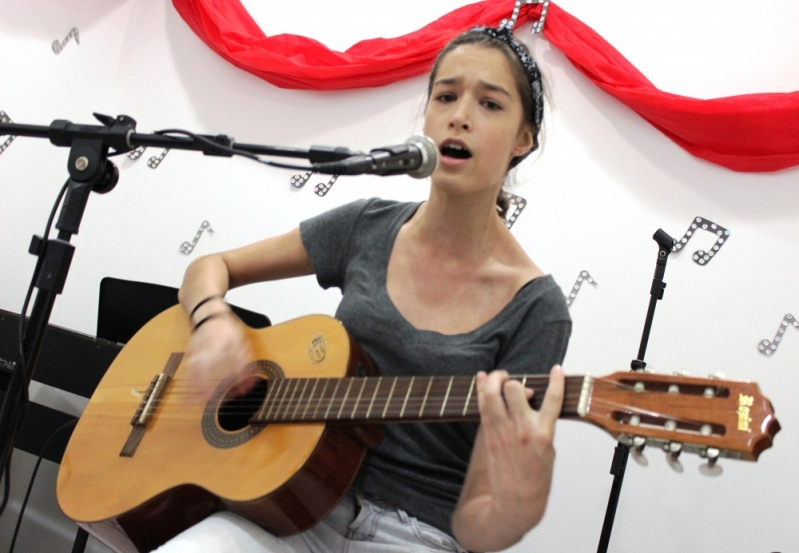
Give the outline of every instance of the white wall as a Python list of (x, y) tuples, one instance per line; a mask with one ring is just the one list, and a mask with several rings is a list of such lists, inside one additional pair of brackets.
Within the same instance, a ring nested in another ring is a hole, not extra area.
[[(665, 298), (658, 306), (646, 361), (658, 371), (687, 370), (700, 376), (722, 370), (730, 378), (756, 380), (774, 404), (783, 429), (758, 463), (723, 461), (724, 475), (713, 479), (699, 475), (700, 458), (683, 456), (684, 473), (671, 471), (660, 452), (648, 450), (649, 467), (629, 463), (611, 544), (611, 551), (796, 551), (799, 547), (796, 525), (799, 478), (792, 462), (799, 452), (796, 430), (799, 414), (793, 397), (799, 352), (799, 332), (791, 330), (771, 359), (756, 351), (760, 339), (772, 339), (785, 313), (799, 314), (799, 217), (799, 169), (770, 174), (739, 174), (691, 157), (628, 109), (594, 87), (541, 37), (530, 38), (526, 27), (519, 31), (536, 55), (551, 86), (544, 152), (519, 170), (515, 192), (530, 202), (512, 231), (532, 258), (568, 290), (581, 269), (589, 270), (600, 286), (583, 288), (571, 309), (575, 327), (566, 363), (568, 372), (602, 374), (626, 369), (638, 349), (657, 249), (650, 236), (660, 227), (679, 239), (696, 215), (730, 228), (731, 238), (712, 262), (702, 268), (691, 261), (689, 252), (712, 245), (711, 235), (697, 235), (684, 253), (670, 257)], [(241, 142), (307, 147), (314, 143), (365, 149), (401, 141), (418, 127), (425, 76), (374, 89), (315, 93), (278, 89), (230, 65), (204, 46), (166, 1), (0, 0), (0, 106), (15, 122), (46, 125), (56, 118), (92, 124), (91, 112), (133, 115), (143, 132), (169, 127), (231, 135)], [(156, 171), (145, 166), (152, 149), (136, 162), (119, 157), (121, 180), (111, 194), (90, 197), (65, 291), (55, 305), (51, 323), (94, 334), (99, 280), (106, 275), (178, 286), (187, 263), (198, 255), (242, 244), (295, 227), (302, 219), (361, 196), (424, 199), (427, 184), (404, 178), (342, 178), (324, 199), (312, 193), (317, 176), (301, 191), (289, 189), (290, 171), (274, 170), (243, 159), (206, 158), (194, 153), (172, 151)], [(664, 91), (704, 98), (747, 93), (798, 91), (799, 3), (784, 1), (756, 4), (744, 0), (672, 2), (562, 0), (559, 5), (592, 27)], [(557, 430), (558, 459), (548, 516), (514, 551), (589, 552), (596, 549), (611, 483), (609, 469), (615, 440), (589, 425), (565, 422)], [(65, 175), (67, 152), (43, 140), (18, 138), (0, 158), (0, 308), (19, 312), (35, 261), (26, 251), (32, 233), (40, 234)], [(408, 33), (463, 4), (456, 1), (376, 3), (364, 0), (263, 3), (250, 0), (245, 3), (267, 34), (291, 32), (316, 38), (339, 50), (361, 39)], [(333, 313), (339, 292), (319, 290), (312, 278), (234, 290), (228, 298), (279, 322), (311, 312)], [(65, 550), (72, 530), (49, 499), (39, 498), (31, 507), (18, 550), (43, 551), (46, 533)], [(191, 257), (179, 254), (179, 244), (191, 238), (205, 218), (216, 232), (202, 237)], [(81, 44), (70, 43), (58, 57), (50, 49), (51, 40), (64, 37), (74, 25), (80, 29)], [(32, 460), (18, 454), (13, 484), (18, 499)], [(47, 462), (40, 486), (52, 493), (56, 468)], [(12, 524), (10, 512), (0, 523), (5, 544)]]

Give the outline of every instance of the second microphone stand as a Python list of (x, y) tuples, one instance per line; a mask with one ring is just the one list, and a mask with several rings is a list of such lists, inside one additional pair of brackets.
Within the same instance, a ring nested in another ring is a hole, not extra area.
[[(675, 241), (664, 231), (659, 228), (652, 237), (658, 243), (659, 249), (655, 272), (650, 292), (650, 301), (637, 358), (631, 362), (631, 370), (636, 371), (641, 371), (647, 366), (644, 360), (657, 302), (663, 298), (666, 284), (663, 280), (667, 261)], [(630, 447), (620, 441), (616, 446), (610, 472), (614, 477), (598, 548), (598, 553), (607, 553), (611, 534), (630, 451)]]

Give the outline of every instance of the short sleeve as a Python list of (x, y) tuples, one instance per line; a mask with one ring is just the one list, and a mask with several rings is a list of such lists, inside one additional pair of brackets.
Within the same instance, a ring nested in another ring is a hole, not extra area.
[(312, 264), (319, 284), (324, 288), (337, 287), (342, 288), (348, 260), (349, 250), (355, 228), (362, 213), (369, 203), (369, 200), (362, 199), (341, 206), (304, 221), (300, 223), (300, 232), (302, 241)]
[(496, 367), (507, 370), (510, 374), (548, 374), (554, 365), (563, 363), (571, 333), (572, 325), (564, 297), (557, 286), (553, 286), (545, 296), (536, 301), (524, 317), (509, 343), (499, 355)]

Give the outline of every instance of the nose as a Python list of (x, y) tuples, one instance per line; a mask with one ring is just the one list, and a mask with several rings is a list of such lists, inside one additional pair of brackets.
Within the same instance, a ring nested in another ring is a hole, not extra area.
[(449, 124), (449, 128), (458, 128), (464, 130), (469, 130), (471, 127), (471, 118), (468, 107), (466, 102), (461, 101), (457, 103), (450, 119)]

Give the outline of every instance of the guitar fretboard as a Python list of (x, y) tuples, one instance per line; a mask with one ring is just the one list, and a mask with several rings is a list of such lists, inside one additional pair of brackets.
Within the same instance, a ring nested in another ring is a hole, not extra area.
[[(274, 379), (270, 381), (262, 406), (249, 422), (255, 424), (282, 422), (392, 422), (479, 421), (476, 377), (452, 376), (429, 377), (371, 377)], [(576, 417), (584, 376), (566, 376), (566, 387), (561, 417)], [(550, 377), (539, 375), (510, 377), (535, 391), (531, 404), (534, 409), (540, 409)]]

